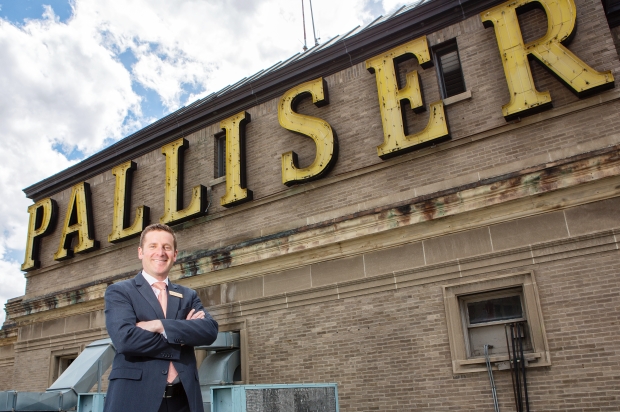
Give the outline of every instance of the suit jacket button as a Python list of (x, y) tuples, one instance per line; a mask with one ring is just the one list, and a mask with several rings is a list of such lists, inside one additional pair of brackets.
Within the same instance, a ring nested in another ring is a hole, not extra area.
[(162, 374), (166, 375), (167, 374), (167, 370), (162, 370)]

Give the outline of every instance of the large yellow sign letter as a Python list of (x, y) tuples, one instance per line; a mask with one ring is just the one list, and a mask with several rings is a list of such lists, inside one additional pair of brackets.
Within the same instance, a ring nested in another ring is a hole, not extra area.
[(420, 132), (409, 135), (405, 135), (401, 105), (401, 100), (409, 100), (412, 109), (417, 113), (426, 110), (422, 97), (417, 70), (406, 74), (406, 85), (402, 89), (398, 88), (397, 78), (394, 61), (408, 54), (414, 55), (423, 69), (432, 66), (428, 45), (427, 38), (423, 36), (366, 61), (366, 67), (371, 73), (375, 73), (379, 98), (379, 103), (384, 135), (384, 143), (377, 147), (379, 157), (386, 159), (414, 149), (418, 145), (431, 141), (448, 137), (449, 133), (443, 103), (439, 101), (430, 104), (430, 116), (427, 126)]
[(226, 194), (220, 198), (221, 205), (225, 207), (231, 207), (254, 199), (252, 191), (246, 188), (245, 169), (245, 125), (251, 121), (250, 113), (245, 112), (241, 112), (220, 122), (220, 128), (225, 131), (226, 175)]
[(299, 168), (296, 153), (292, 151), (282, 154), (282, 183), (288, 186), (318, 179), (327, 174), (337, 160), (338, 147), (336, 135), (329, 123), (324, 120), (295, 112), (297, 103), (305, 96), (310, 95), (315, 105), (320, 107), (328, 104), (327, 85), (322, 77), (314, 80), (301, 84), (287, 91), (280, 100), (278, 107), (278, 119), (281, 126), (293, 132), (313, 138), (316, 148), (316, 155), (312, 164), (304, 168)]
[(116, 178), (113, 211), (112, 231), (108, 237), (108, 241), (114, 243), (134, 237), (139, 235), (149, 222), (149, 213), (150, 209), (146, 206), (137, 207), (134, 222), (130, 225), (131, 192), (133, 172), (137, 167), (134, 161), (128, 161), (113, 168), (112, 173)]
[[(86, 253), (99, 248), (99, 242), (94, 239), (94, 229), (92, 211), (90, 186), (85, 181), (74, 186), (70, 195), (61, 236), (58, 250), (54, 255), (54, 260), (61, 261), (73, 257), (73, 253)], [(72, 249), (73, 238), (77, 236), (77, 243)]]
[[(551, 97), (548, 91), (538, 92), (535, 87), (527, 57), (534, 57), (547, 68), (580, 98), (597, 92), (614, 87), (614, 78), (610, 71), (598, 72), (590, 67), (561, 44), (570, 38), (575, 28), (576, 18), (576, 8), (573, 0), (511, 0), (482, 13), (481, 18), (485, 27), (494, 27), (510, 94), (510, 102), (502, 107), (504, 117), (508, 121), (518, 117), (536, 113), (551, 107)], [(539, 3), (547, 14), (548, 28), (544, 37), (524, 45), (517, 16), (517, 8), (535, 2)]]
[(164, 198), (164, 215), (160, 219), (160, 223), (171, 224), (178, 223), (204, 214), (206, 211), (206, 188), (201, 185), (193, 187), (192, 198), (188, 207), (183, 210), (183, 156), (184, 150), (190, 145), (186, 139), (182, 138), (162, 147), (162, 152), (166, 157), (165, 197)]
[(56, 223), (57, 215), (57, 202), (50, 198), (46, 198), (35, 203), (28, 208), (29, 218), (27, 241), (24, 263), (20, 266), (22, 271), (28, 271), (38, 269), (40, 265), (39, 257), (41, 238), (51, 233)]

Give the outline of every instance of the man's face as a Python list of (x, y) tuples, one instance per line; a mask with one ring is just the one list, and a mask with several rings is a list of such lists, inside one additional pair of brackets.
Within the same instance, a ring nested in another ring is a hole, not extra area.
[(174, 239), (171, 233), (159, 230), (155, 230), (147, 233), (144, 237), (142, 247), (138, 248), (139, 259), (141, 259), (144, 271), (150, 275), (160, 280), (164, 280), (167, 276), (177, 257), (177, 252), (174, 248)]

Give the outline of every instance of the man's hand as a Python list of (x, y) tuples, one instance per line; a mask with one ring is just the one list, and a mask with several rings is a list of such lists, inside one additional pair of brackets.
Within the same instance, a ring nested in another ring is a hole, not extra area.
[(202, 319), (206, 316), (205, 315), (204, 311), (197, 311), (196, 313), (195, 309), (191, 309), (186, 318), (186, 320)]
[(159, 320), (153, 320), (151, 321), (142, 321), (137, 323), (136, 326), (145, 330), (156, 333), (160, 333), (160, 334), (164, 332), (163, 323)]
[[(151, 321), (142, 321), (137, 323), (136, 326), (140, 328), (151, 332), (163, 334), (164, 330), (161, 320), (153, 320)], [(205, 315), (204, 311), (196, 311), (193, 309), (187, 314), (186, 320), (204, 319)]]

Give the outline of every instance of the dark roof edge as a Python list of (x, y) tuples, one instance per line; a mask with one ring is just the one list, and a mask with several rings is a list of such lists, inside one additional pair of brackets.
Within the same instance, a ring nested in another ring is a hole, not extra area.
[(123, 139), (80, 162), (23, 190), (27, 197), (36, 201), (59, 192), (78, 183), (108, 170), (117, 165), (159, 148), (168, 143), (235, 114), (281, 95), (292, 86), (322, 76), (327, 76), (352, 66), (412, 39), (429, 34), (483, 12), (505, 0), (433, 0), (363, 30), (348, 38), (339, 39), (332, 45), (266, 74), (252, 81), (248, 81), (216, 98), (206, 99), (202, 104), (192, 104), (175, 112)]

